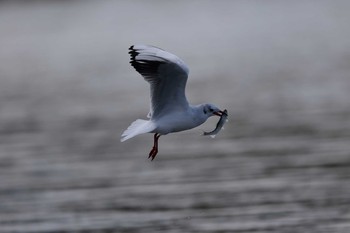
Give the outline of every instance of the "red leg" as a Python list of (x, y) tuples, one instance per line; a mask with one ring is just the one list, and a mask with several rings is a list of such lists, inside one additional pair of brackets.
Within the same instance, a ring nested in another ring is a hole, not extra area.
[(161, 135), (159, 133), (155, 133), (154, 136), (154, 144), (152, 149), (149, 154), (149, 157), (147, 158), (151, 158), (152, 162), (156, 156), (158, 152), (158, 140)]

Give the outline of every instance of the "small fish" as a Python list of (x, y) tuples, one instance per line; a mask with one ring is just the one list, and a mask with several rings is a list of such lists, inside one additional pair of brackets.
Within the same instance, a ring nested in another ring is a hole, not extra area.
[(215, 129), (213, 131), (209, 132), (203, 132), (203, 135), (208, 136), (206, 135), (210, 135), (213, 139), (215, 137), (218, 132), (222, 129), (224, 124), (228, 121), (228, 114), (226, 109), (225, 109), (220, 117), (220, 118), (217, 124)]

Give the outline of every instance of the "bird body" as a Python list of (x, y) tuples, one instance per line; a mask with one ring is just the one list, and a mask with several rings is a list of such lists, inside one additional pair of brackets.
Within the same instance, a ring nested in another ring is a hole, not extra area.
[(169, 133), (182, 131), (190, 129), (198, 126), (204, 123), (207, 119), (207, 117), (203, 114), (198, 114), (198, 112), (202, 111), (197, 107), (193, 107), (189, 106), (189, 107), (183, 110), (179, 110), (171, 112), (168, 114), (159, 117), (156, 122), (156, 129), (152, 132), (157, 132), (163, 135), (165, 135)]
[(185, 89), (189, 73), (189, 69), (183, 61), (175, 55), (153, 46), (141, 45), (134, 45), (129, 48), (129, 53), (131, 57), (131, 64), (144, 78), (150, 84), (151, 108), (148, 116), (149, 120), (137, 119), (123, 132), (121, 140), (122, 142), (143, 133), (154, 133), (154, 145), (149, 155), (153, 160), (158, 152), (158, 140), (161, 135), (187, 130), (198, 126), (202, 124), (210, 117), (214, 115), (221, 116), (223, 112), (215, 106), (211, 104), (204, 104), (193, 106), (188, 103), (185, 94)]

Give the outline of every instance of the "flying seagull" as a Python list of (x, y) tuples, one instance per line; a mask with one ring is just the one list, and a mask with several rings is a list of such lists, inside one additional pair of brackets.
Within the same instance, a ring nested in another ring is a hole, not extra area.
[(185, 95), (185, 88), (189, 72), (187, 65), (179, 58), (175, 55), (156, 47), (147, 45), (134, 45), (129, 48), (129, 53), (131, 57), (130, 63), (143, 77), (150, 85), (151, 107), (148, 116), (149, 120), (138, 119), (131, 124), (122, 134), (121, 142), (125, 141), (140, 134), (149, 133), (154, 133), (154, 143), (148, 158), (154, 159), (158, 152), (158, 140), (160, 136), (170, 133), (182, 131), (194, 128), (202, 124), (210, 117), (216, 115), (220, 117), (227, 114), (214, 105), (206, 103), (194, 106), (189, 104)]

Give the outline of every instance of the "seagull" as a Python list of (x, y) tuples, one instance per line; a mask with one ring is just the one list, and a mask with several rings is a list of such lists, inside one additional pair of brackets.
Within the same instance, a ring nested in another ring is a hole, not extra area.
[(147, 45), (134, 45), (129, 48), (130, 59), (130, 63), (143, 77), (150, 85), (151, 106), (150, 111), (147, 116), (149, 120), (138, 119), (131, 124), (121, 135), (121, 143), (138, 135), (146, 133), (154, 133), (154, 140), (153, 147), (149, 153), (149, 157), (153, 161), (158, 152), (158, 141), (160, 136), (172, 133), (191, 129), (204, 123), (210, 116), (221, 116), (225, 113), (214, 105), (208, 103), (197, 105), (190, 105), (187, 100), (185, 93), (185, 89), (189, 73), (189, 69), (185, 63), (177, 56), (159, 48)]

